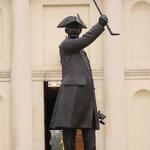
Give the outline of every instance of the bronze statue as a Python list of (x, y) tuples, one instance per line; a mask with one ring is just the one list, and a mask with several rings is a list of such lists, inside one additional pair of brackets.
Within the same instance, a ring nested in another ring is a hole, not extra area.
[(108, 21), (107, 17), (104, 15), (100, 16), (98, 22), (86, 33), (81, 37), (79, 36), (83, 28), (87, 28), (84, 23), (79, 16), (71, 16), (67, 17), (59, 23), (58, 28), (65, 28), (65, 32), (67, 33), (68, 37), (61, 43), (59, 47), (61, 60), (62, 70), (62, 84), (59, 91), (56, 101), (51, 121), (50, 127), (54, 129), (63, 129), (63, 137), (65, 150), (75, 150), (75, 141), (76, 129), (82, 129), (83, 138), (84, 144), (84, 150), (96, 150), (95, 137), (95, 130), (99, 130), (99, 120), (101, 116), (97, 116), (97, 108), (96, 104), (94, 86), (91, 69), (89, 61), (84, 48), (89, 45), (99, 37), (104, 30), (104, 27), (107, 25)]

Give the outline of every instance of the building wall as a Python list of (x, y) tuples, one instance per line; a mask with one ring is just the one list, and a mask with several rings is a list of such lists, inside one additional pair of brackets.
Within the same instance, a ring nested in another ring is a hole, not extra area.
[[(149, 17), (150, 11), (150, 1), (139, 1), (135, 0), (133, 1), (128, 1), (124, 2), (124, 42), (123, 42), (125, 53), (125, 79), (126, 77), (125, 83), (126, 89), (125, 93), (126, 97), (126, 109), (127, 123), (128, 135), (127, 133), (128, 141), (128, 149), (130, 150), (149, 149), (149, 143), (147, 142), (148, 134), (147, 130), (148, 130), (147, 126), (149, 123), (148, 114), (150, 113), (147, 108), (149, 105), (149, 88), (150, 83), (149, 78), (150, 58), (149, 53), (149, 43), (148, 45), (150, 38), (149, 32), (149, 27), (148, 27), (150, 23)], [(145, 24), (144, 26), (141, 24)]]
[[(123, 0), (122, 2), (120, 14), (122, 15), (122, 20), (120, 22), (122, 28), (121, 33), (122, 42), (121, 45), (121, 53), (123, 60), (124, 77), (122, 77), (124, 90), (120, 92), (116, 92), (111, 84), (107, 86), (111, 86), (116, 97), (122, 92), (125, 100), (124, 106), (125, 120), (125, 132), (119, 140), (125, 140), (127, 150), (141, 150), (139, 149), (149, 150), (150, 146), (148, 139), (149, 139), (149, 129), (150, 121), (149, 116), (150, 112), (149, 108), (150, 102), (150, 55), (149, 51), (150, 31), (149, 27), (150, 23), (149, 15), (150, 15), (150, 0)], [(29, 16), (30, 20), (30, 35), (32, 63), (32, 114), (33, 142), (33, 150), (44, 150), (44, 108), (43, 81), (47, 80), (53, 82), (61, 81), (61, 69), (58, 48), (59, 43), (65, 38), (64, 30), (56, 28), (57, 24), (65, 17), (69, 15), (75, 15), (79, 13), (81, 18), (83, 19), (88, 27), (88, 29), (98, 21), (99, 14), (92, 1), (84, 0), (50, 0), (29, 0), (30, 8)], [(14, 108), (12, 94), (12, 84), (11, 80), (12, 66), (14, 56), (13, 49), (14, 42), (13, 35), (16, 34), (13, 30), (14, 18), (12, 11), (12, 5), (14, 1), (6, 0), (1, 0), (0, 3), (0, 150), (20, 150), (17, 146), (22, 144), (21, 139), (19, 144), (14, 139), (15, 133), (19, 130), (16, 130), (12, 115)], [(114, 105), (111, 105), (111, 111), (108, 110), (107, 92), (105, 77), (103, 74), (107, 66), (105, 51), (105, 44), (108, 38), (112, 39), (116, 37), (111, 37), (106, 29), (105, 33), (86, 49), (88, 55), (91, 63), (94, 80), (96, 91), (97, 104), (99, 109), (106, 113), (108, 117), (106, 121), (107, 123), (105, 127), (101, 127), (101, 131), (97, 131), (97, 150), (120, 150), (116, 148), (117, 143), (117, 133), (112, 131), (122, 128), (121, 123), (119, 127), (115, 119), (121, 111), (115, 112)], [(97, 2), (102, 7), (104, 12), (108, 12), (109, 23), (113, 30), (118, 31), (114, 26), (116, 22), (112, 19), (116, 19), (112, 11), (118, 8), (117, 3), (113, 5), (107, 10), (108, 6), (107, 1)], [(112, 46), (107, 56), (114, 54), (117, 59), (118, 55), (115, 51), (115, 45)], [(108, 68), (115, 71), (118, 65), (114, 61), (114, 65), (116, 68)], [(114, 119), (108, 114), (113, 114)], [(116, 76), (114, 78), (117, 84)], [(110, 137), (116, 139), (113, 141)], [(83, 30), (84, 34), (87, 30)], [(116, 127), (112, 125), (116, 123)], [(108, 146), (109, 142), (111, 146)]]

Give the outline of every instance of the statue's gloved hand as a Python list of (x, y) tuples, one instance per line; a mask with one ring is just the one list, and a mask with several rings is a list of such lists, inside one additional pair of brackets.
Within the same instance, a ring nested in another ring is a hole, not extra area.
[(99, 25), (100, 23), (103, 27), (104, 26), (108, 23), (108, 19), (106, 15), (102, 15), (101, 17), (100, 15), (99, 21)]

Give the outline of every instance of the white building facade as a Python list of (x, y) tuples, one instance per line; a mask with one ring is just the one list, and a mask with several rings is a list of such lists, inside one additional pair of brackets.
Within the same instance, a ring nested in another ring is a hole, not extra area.
[[(99, 14), (92, 0), (0, 0), (0, 150), (45, 150), (44, 133), (44, 92), (43, 85), (44, 81), (49, 81), (53, 83), (58, 83), (61, 79), (61, 70), (58, 45), (66, 36), (64, 30), (56, 28), (57, 24), (66, 16), (80, 14), (80, 16), (85, 22), (88, 27), (88, 29), (98, 21)], [(150, 150), (150, 128), (149, 130), (150, 122), (150, 54), (150, 0), (97, 0), (97, 2), (109, 19), (109, 24), (114, 32), (119, 32), (121, 36), (111, 36), (106, 28), (102, 36), (89, 46), (86, 50), (90, 60), (96, 91), (96, 95), (98, 108), (107, 115), (106, 126), (102, 126), (100, 131), (97, 131), (97, 150)]]

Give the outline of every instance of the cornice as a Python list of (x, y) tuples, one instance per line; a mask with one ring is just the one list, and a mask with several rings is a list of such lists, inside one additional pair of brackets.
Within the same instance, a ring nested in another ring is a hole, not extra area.
[(128, 69), (126, 70), (125, 71), (125, 80), (150, 80), (150, 69)]
[(46, 81), (49, 80), (47, 81), (54, 80), (61, 80), (61, 71), (57, 70), (53, 71), (33, 71), (32, 76), (33, 81)]
[(0, 73), (0, 82), (10, 82), (10, 72), (3, 71), (1, 72)]
[[(53, 71), (33, 71), (32, 74), (32, 80), (35, 81), (51, 81), (55, 80), (56, 81), (60, 81), (61, 79), (61, 72), (60, 70), (57, 70)], [(150, 69), (126, 69), (124, 74), (125, 80), (150, 80)], [(0, 82), (10, 82), (11, 78), (10, 72), (8, 71), (1, 71), (0, 74)], [(93, 79), (96, 80), (103, 80), (103, 70), (94, 70), (92, 71), (93, 77)]]
[[(150, 80), (150, 69), (126, 69), (124, 73), (124, 79), (127, 80)], [(61, 72), (59, 71), (48, 71), (46, 72), (34, 72), (33, 75), (33, 80), (39, 79), (44, 80), (61, 80)], [(103, 70), (93, 70), (92, 72), (93, 76), (93, 79), (96, 80), (103, 80)]]
[[(55, 70), (57, 71), (34, 71), (32, 75), (33, 76), (33, 80), (36, 81), (42, 81), (40, 80), (44, 81), (48, 80), (49, 81), (54, 80), (58, 81), (56, 80), (61, 80), (62, 75), (60, 70)], [(93, 79), (96, 80), (102, 80), (103, 74), (102, 76), (103, 72), (98, 70), (94, 70), (92, 71), (93, 77)]]

